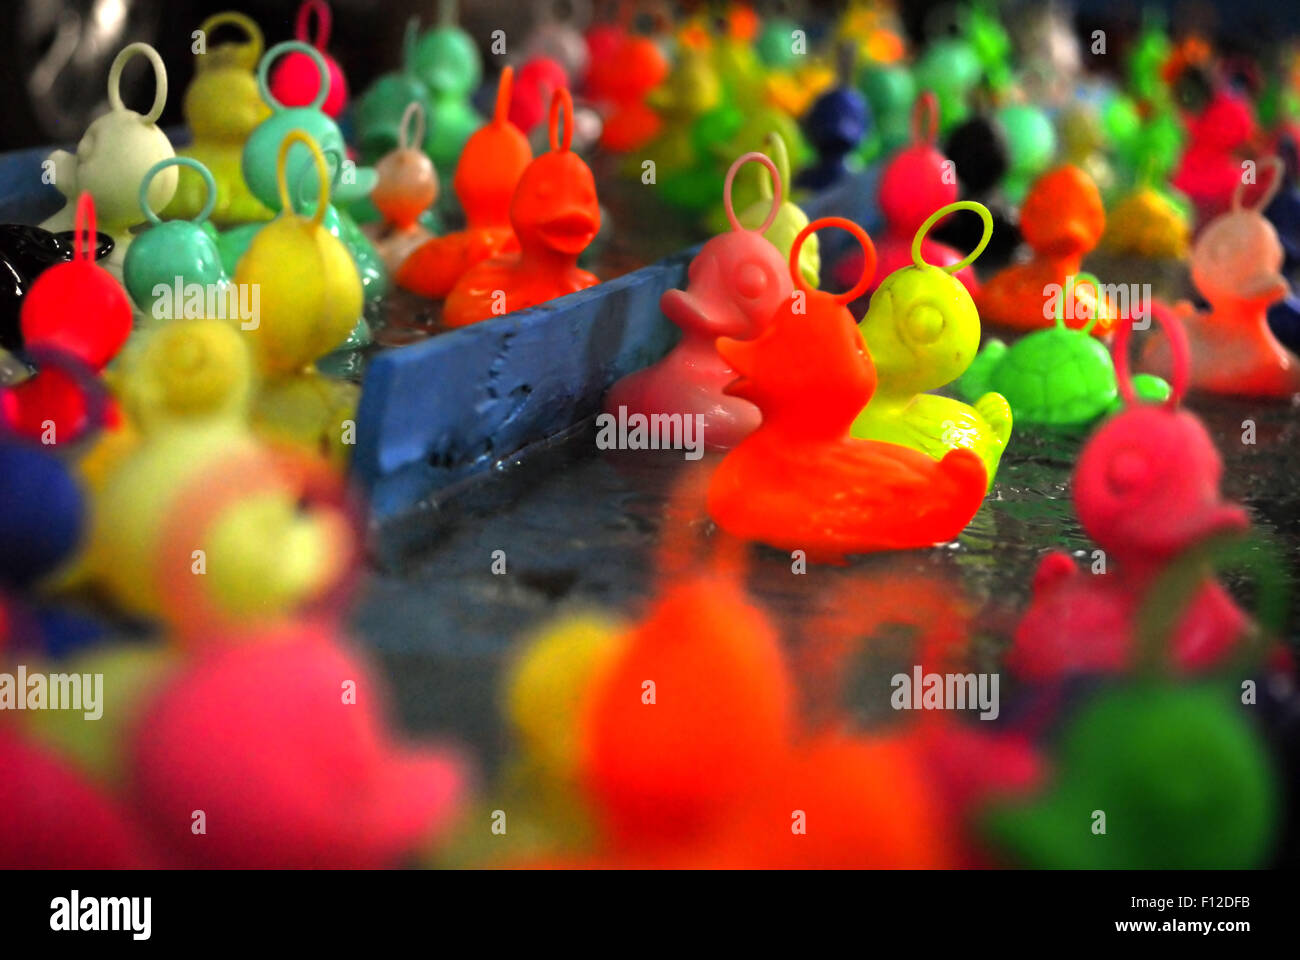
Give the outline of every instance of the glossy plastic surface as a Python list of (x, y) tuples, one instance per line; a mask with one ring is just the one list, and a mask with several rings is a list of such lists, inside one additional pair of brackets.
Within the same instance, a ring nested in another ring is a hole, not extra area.
[(987, 487), (986, 469), (976, 455), (966, 450), (953, 450), (937, 461), (906, 446), (849, 438), (849, 427), (876, 390), (876, 372), (846, 304), (864, 291), (874, 269), (874, 254), (868, 253), (868, 267), (854, 288), (839, 295), (808, 289), (797, 275), (797, 252), (802, 239), (817, 229), (833, 225), (851, 231), (869, 252), (870, 240), (858, 225), (837, 217), (814, 221), (799, 234), (791, 258), (791, 272), (800, 297), (793, 297), (775, 313), (767, 330), (754, 341), (720, 338), (717, 350), (741, 376), (727, 392), (754, 402), (764, 417), (759, 427), (726, 456), (711, 479), (708, 495), (709, 514), (727, 533), (787, 550), (803, 550), (809, 559), (836, 562), (850, 554), (933, 545), (957, 536), (977, 510)]
[[(327, 93), (320, 107), (329, 117), (338, 118), (348, 103), (348, 86), (338, 62), (327, 52), (332, 22), (330, 7), (324, 0), (304, 0), (298, 11), (295, 27), (295, 37), (298, 41), (311, 44), (320, 54), (326, 65), (328, 76)], [(307, 56), (299, 52), (292, 52), (279, 61), (271, 74), (270, 89), (276, 100), (288, 107), (302, 106), (314, 103), (320, 90), (321, 78), (316, 66)], [(316, 33), (312, 38), (309, 21), (314, 13), (316, 20)]]

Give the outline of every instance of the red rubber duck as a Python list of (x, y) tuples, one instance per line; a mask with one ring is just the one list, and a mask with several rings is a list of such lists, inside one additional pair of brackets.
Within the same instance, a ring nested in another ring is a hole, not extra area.
[[(1095, 573), (1079, 571), (1070, 555), (1055, 551), (1044, 558), (1034, 578), (1032, 602), (1017, 628), (1007, 663), (1023, 677), (1041, 681), (1081, 672), (1118, 672), (1132, 665), (1135, 655), (1135, 618), (1151, 586), (1172, 563), (1211, 536), (1246, 530), (1249, 522), (1243, 508), (1222, 501), (1219, 486), (1223, 464), (1206, 429), (1194, 415), (1176, 407), (1188, 384), (1188, 347), (1179, 320), (1170, 311), (1157, 306), (1152, 313), (1169, 337), (1173, 359), (1172, 396), (1164, 405), (1136, 404), (1126, 354), (1132, 324), (1120, 324), (1114, 342), (1116, 377), (1128, 409), (1110, 419), (1093, 434), (1081, 453), (1073, 480), (1074, 500), (1082, 528), (1104, 552), (1107, 570)], [(1248, 626), (1247, 618), (1207, 570), (1171, 636), (1170, 658), (1177, 668), (1190, 671), (1212, 667), (1230, 653)]]
[(504, 67), (499, 81), (494, 117), (470, 137), (462, 151), (452, 183), (468, 223), (464, 230), (427, 240), (407, 257), (395, 273), (396, 282), (403, 288), (433, 299), (445, 299), (460, 278), (473, 266), (493, 256), (519, 250), (510, 219), (510, 205), (520, 178), (534, 156), (525, 134), (507, 119), (512, 95), (512, 67)]
[[(586, 163), (570, 149), (573, 130), (573, 107), (569, 91), (561, 88), (553, 93), (549, 121), (550, 151), (535, 158), (521, 176), (510, 207), (510, 219), (521, 250), (517, 253), (499, 255), (476, 265), (462, 276), (446, 300), (442, 319), (447, 326), (460, 327), (543, 303), (595, 285), (599, 278), (577, 266), (578, 257), (597, 235), (601, 220), (594, 179)], [(560, 121), (565, 129), (560, 140)]]
[[(774, 162), (764, 154), (751, 152), (735, 160), (724, 183), (724, 205), (732, 230), (706, 242), (688, 268), (688, 289), (670, 289), (659, 299), (662, 312), (683, 331), (680, 341), (662, 360), (648, 368), (622, 378), (610, 388), (604, 408), (617, 416), (621, 406), (630, 414), (702, 415), (704, 445), (712, 449), (731, 449), (757, 427), (762, 417), (757, 407), (745, 399), (727, 394), (724, 389), (737, 375), (716, 350), (715, 341), (720, 335), (748, 340), (760, 334), (778, 308), (789, 299), (793, 290), (783, 255), (763, 236), (781, 207), (783, 185)], [(774, 186), (771, 213), (758, 230), (746, 230), (738, 221), (732, 203), (732, 184), (739, 168), (752, 159), (771, 170)]]
[(1198, 227), (1227, 211), (1243, 176), (1242, 157), (1238, 154), (1256, 136), (1256, 122), (1252, 106), (1245, 98), (1222, 89), (1217, 91), (1202, 113), (1188, 121), (1189, 143), (1171, 180), (1172, 185), (1187, 195), (1196, 208)]
[[(1021, 231), (1034, 256), (1027, 262), (1006, 267), (986, 282), (975, 299), (983, 323), (1025, 330), (1052, 327), (1056, 322), (1051, 309), (1045, 309), (1046, 291), (1053, 284), (1064, 290), (1066, 278), (1079, 272), (1084, 257), (1096, 247), (1105, 229), (1105, 214), (1102, 199), (1093, 179), (1079, 167), (1067, 164), (1043, 174), (1030, 189), (1021, 211)], [(1116, 322), (1112, 309), (1098, 310), (1089, 307), (1064, 320), (1068, 328), (1083, 328), (1093, 315), (1099, 317), (1091, 332), (1098, 337), (1110, 333)]]
[(647, 95), (661, 84), (669, 73), (669, 63), (660, 47), (649, 37), (634, 33), (620, 27), (605, 35), (601, 35), (593, 42), (592, 35), (597, 28), (589, 32), (588, 41), (592, 54), (587, 79), (587, 92), (590, 99), (601, 106), (604, 118), (600, 144), (603, 149), (616, 153), (624, 153), (638, 149), (653, 141), (658, 135), (662, 126), (662, 119), (646, 102)]
[[(986, 488), (986, 470), (978, 457), (966, 450), (949, 451), (940, 461), (896, 444), (850, 438), (849, 426), (874, 393), (876, 378), (873, 364), (846, 304), (862, 294), (874, 274), (875, 251), (862, 227), (842, 218), (824, 218), (808, 224), (795, 239), (789, 262), (797, 293), (776, 312), (767, 330), (753, 341), (719, 338), (716, 349), (741, 376), (726, 391), (754, 402), (762, 412), (762, 425), (726, 456), (711, 479), (707, 497), (709, 514), (727, 533), (787, 550), (803, 550), (809, 559), (838, 563), (849, 554), (929, 546), (955, 538), (977, 512)], [(809, 289), (799, 274), (797, 256), (804, 240), (815, 230), (834, 225), (852, 232), (866, 251), (866, 268), (855, 287), (840, 295)]]
[(117, 405), (105, 395), (101, 403), (98, 374), (117, 355), (132, 331), (132, 311), (126, 292), (114, 276), (95, 262), (93, 253), (96, 224), (94, 203), (90, 193), (81, 193), (76, 210), (73, 260), (47, 268), (37, 279), (23, 301), (19, 321), (28, 354), (36, 363), (39, 371), (28, 379), (0, 391), (0, 414), (8, 426), (23, 435), (49, 445), (84, 436), (88, 429), (120, 423)]
[[(876, 277), (883, 279), (897, 270), (913, 264), (911, 248), (913, 239), (924, 222), (935, 211), (955, 202), (958, 197), (957, 179), (951, 162), (935, 146), (938, 133), (938, 106), (933, 92), (925, 91), (916, 101), (912, 120), (913, 144), (899, 150), (884, 168), (879, 180), (878, 204), (885, 221), (885, 235), (876, 245), (878, 256)], [(943, 267), (961, 262), (965, 255), (927, 235), (922, 242), (921, 255), (924, 262)], [(833, 281), (840, 286), (850, 286), (862, 272), (863, 258), (859, 251), (853, 250), (843, 256), (833, 268)], [(967, 265), (954, 275), (974, 297), (979, 292), (979, 284), (971, 267)], [(872, 293), (879, 284), (875, 278), (867, 291)]]
[[(1243, 183), (1238, 179), (1230, 210), (1213, 220), (1200, 234), (1190, 255), (1192, 280), (1211, 308), (1203, 313), (1185, 301), (1175, 307), (1190, 340), (1192, 388), (1223, 394), (1282, 399), (1300, 392), (1300, 361), (1277, 340), (1268, 323), (1267, 308), (1290, 293), (1283, 273), (1284, 251), (1274, 227), (1261, 213), (1282, 183), (1282, 160), (1270, 157), (1261, 164), (1273, 170), (1269, 186), (1253, 207), (1242, 207)], [(1167, 373), (1171, 365), (1170, 349), (1164, 341), (1147, 342), (1141, 366), (1153, 372)]]

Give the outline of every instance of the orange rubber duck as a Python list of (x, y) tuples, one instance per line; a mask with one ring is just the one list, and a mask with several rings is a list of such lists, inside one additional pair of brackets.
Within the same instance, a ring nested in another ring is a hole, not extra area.
[[(1173, 308), (1183, 322), (1191, 350), (1191, 387), (1214, 393), (1281, 399), (1300, 392), (1300, 362), (1276, 339), (1268, 323), (1267, 308), (1287, 295), (1290, 287), (1282, 273), (1284, 251), (1275, 228), (1261, 213), (1282, 183), (1283, 165), (1279, 157), (1270, 157), (1261, 164), (1273, 167), (1273, 174), (1264, 195), (1252, 207), (1242, 207), (1243, 182), (1239, 182), (1228, 212), (1211, 221), (1198, 238), (1190, 256), (1191, 278), (1211, 308), (1203, 313), (1184, 301)], [(1142, 358), (1142, 368), (1154, 372), (1172, 370), (1171, 351), (1164, 340), (1148, 340)]]
[(525, 135), (508, 119), (513, 79), (512, 67), (505, 67), (499, 80), (494, 117), (470, 137), (462, 151), (452, 183), (467, 220), (466, 229), (427, 240), (407, 257), (396, 272), (395, 280), (401, 288), (435, 299), (445, 299), (460, 278), (473, 266), (493, 256), (519, 250), (510, 221), (510, 205), (520, 178), (534, 156)]
[[(989, 280), (975, 298), (983, 323), (1019, 329), (1051, 328), (1056, 322), (1048, 291), (1053, 285), (1063, 291), (1067, 278), (1079, 272), (1084, 257), (1096, 247), (1105, 229), (1105, 214), (1101, 194), (1091, 177), (1079, 167), (1067, 164), (1043, 174), (1033, 185), (1022, 207), (1020, 227), (1025, 240), (1034, 252), (1029, 262), (1006, 267)], [(1095, 309), (1093, 303), (1064, 320), (1069, 328), (1082, 328), (1092, 316), (1099, 317), (1091, 332), (1098, 337), (1111, 333), (1117, 319), (1109, 308)]]
[[(446, 300), (442, 319), (448, 327), (461, 327), (509, 312), (521, 310), (595, 285), (599, 278), (577, 266), (577, 259), (599, 232), (601, 217), (593, 175), (584, 161), (570, 149), (573, 130), (573, 106), (569, 90), (561, 88), (552, 95), (549, 122), (550, 151), (535, 158), (521, 176), (510, 207), (510, 220), (520, 247), (519, 252), (499, 255), (476, 265), (461, 277)], [(563, 113), (563, 140), (559, 132)]]
[[(865, 231), (852, 221), (833, 217), (813, 221), (798, 234), (791, 250), (790, 268), (797, 293), (777, 311), (765, 332), (752, 341), (719, 338), (716, 349), (741, 376), (726, 391), (754, 402), (763, 414), (761, 425), (724, 458), (711, 480), (707, 498), (710, 516), (728, 533), (786, 550), (803, 550), (808, 559), (839, 563), (848, 554), (929, 546), (956, 538), (979, 508), (988, 482), (980, 457), (964, 449), (949, 451), (940, 461), (896, 444), (850, 438), (851, 422), (871, 398), (877, 385), (874, 366), (846, 304), (864, 293), (875, 271), (875, 249)], [(813, 231), (834, 225), (852, 232), (866, 251), (863, 275), (852, 290), (837, 295), (807, 288), (797, 266), (800, 246)]]

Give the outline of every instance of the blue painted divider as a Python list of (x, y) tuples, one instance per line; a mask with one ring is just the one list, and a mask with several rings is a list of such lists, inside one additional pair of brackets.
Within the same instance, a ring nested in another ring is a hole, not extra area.
[[(674, 344), (678, 331), (658, 310), (661, 293), (683, 284), (687, 267), (698, 246), (568, 297), (373, 356), (364, 377), (352, 471), (369, 494), (372, 517), (380, 522), (401, 516), (441, 489), (492, 468), (496, 463), (599, 413), (601, 397), (611, 382), (660, 358)], [(804, 206), (811, 217), (840, 215), (873, 227), (876, 219), (874, 175), (868, 171), (810, 199)], [(841, 230), (821, 233), (825, 262), (831, 262), (853, 240)]]

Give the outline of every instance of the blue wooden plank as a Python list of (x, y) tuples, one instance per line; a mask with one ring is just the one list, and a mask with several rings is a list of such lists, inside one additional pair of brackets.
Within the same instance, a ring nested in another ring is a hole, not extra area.
[[(353, 459), (353, 472), (368, 492), (373, 518), (382, 521), (409, 511), (438, 490), (490, 469), (504, 458), (547, 439), (597, 413), (603, 393), (614, 380), (657, 360), (674, 344), (678, 330), (661, 315), (657, 303), (665, 290), (682, 285), (694, 248), (598, 286), (527, 311), (507, 315), (377, 355), (367, 369), (358, 415), (357, 447)], [(811, 216), (840, 215), (874, 226), (874, 177), (868, 172), (810, 200), (805, 206)], [(832, 262), (853, 240), (841, 230), (822, 234), (826, 262)]]

